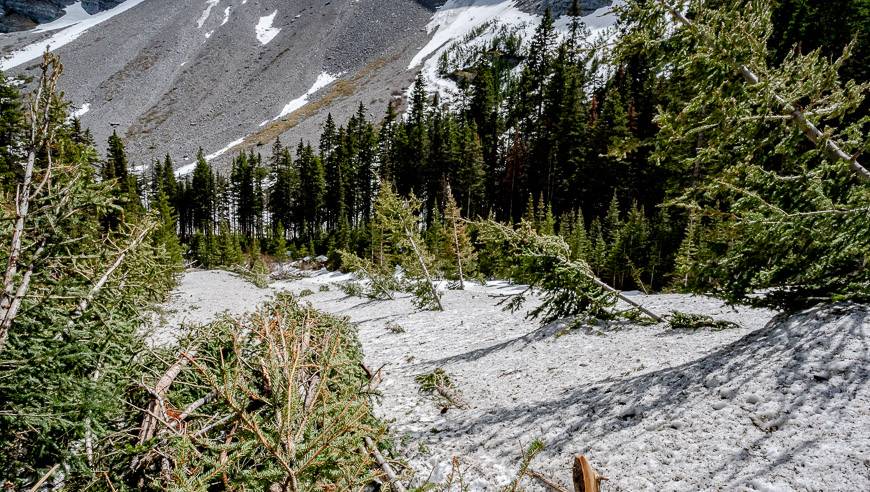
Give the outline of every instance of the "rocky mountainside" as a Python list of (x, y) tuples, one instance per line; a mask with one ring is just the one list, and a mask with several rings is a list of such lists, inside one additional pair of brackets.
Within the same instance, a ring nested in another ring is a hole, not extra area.
[[(129, 151), (141, 165), (168, 152), (182, 171), (191, 169), (198, 147), (217, 165), (225, 164), (229, 156), (242, 149), (268, 145), (278, 136), (289, 143), (316, 138), (328, 112), (342, 122), (363, 103), (373, 118), (380, 117), (390, 99), (402, 97), (419, 69), (441, 49), (483, 21), (508, 16), (531, 24), (544, 5), (552, 5), (557, 15), (570, 6), (570, 0), (553, 1), (511, 0), (273, 0), (105, 0), (85, 2), (0, 0), (10, 13), (13, 5), (32, 4), (26, 14), (34, 19), (42, 4), (47, 21), (50, 12), (65, 5), (65, 15), (32, 30), (0, 35), (0, 50), (6, 55), (0, 66), (10, 74), (32, 74), (46, 45), (59, 54), (66, 66), (61, 86), (101, 145), (114, 130), (126, 138)], [(582, 2), (587, 11), (610, 1), (598, 0)]]

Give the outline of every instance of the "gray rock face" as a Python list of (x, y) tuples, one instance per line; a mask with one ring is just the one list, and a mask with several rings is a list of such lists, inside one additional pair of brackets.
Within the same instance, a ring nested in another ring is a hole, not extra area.
[[(548, 6), (555, 16), (563, 15), (568, 12), (572, 4), (572, 0), (518, 0), (516, 5), (527, 12), (542, 13)], [(587, 15), (600, 8), (612, 4), (612, 0), (579, 0), (581, 15)]]
[[(62, 16), (66, 6), (74, 4), (77, 0), (0, 0), (0, 32), (12, 32), (31, 28), (37, 24), (50, 22)], [(112, 8), (125, 0), (82, 0), (82, 7), (88, 12), (92, 14)]]
[[(291, 146), (301, 140), (316, 141), (329, 112), (342, 125), (362, 102), (373, 120), (380, 118), (390, 100), (401, 97), (414, 78), (416, 70), (407, 66), (429, 39), (426, 27), (441, 0), (221, 0), (147, 0), (81, 34), (75, 41), (56, 50), (66, 67), (59, 85), (76, 108), (88, 107), (81, 123), (90, 128), (101, 147), (114, 129), (124, 137), (135, 164), (145, 164), (168, 153), (179, 167), (191, 164), (200, 146), (208, 156), (243, 138), (244, 142), (211, 162), (223, 168), (231, 156), (241, 150), (260, 149), (266, 153), (277, 136)], [(52, 15), (75, 0), (0, 0), (0, 6), (7, 14), (27, 3), (26, 15)], [(309, 104), (285, 117), (276, 119), (288, 103), (306, 95), (323, 71), (340, 79), (308, 97)], [(0, 37), (0, 53), (46, 39), (49, 33), (17, 32)], [(272, 27), (281, 31), (265, 45), (258, 40), (255, 26), (273, 14)], [(105, 9), (122, 2), (118, 0), (88, 0), (85, 8)], [(12, 68), (14, 74), (35, 75), (36, 60)], [(543, 1), (520, 0), (521, 6), (532, 11), (543, 8)], [(588, 10), (609, 2), (599, 0), (582, 0)], [(570, 0), (553, 0), (555, 8), (568, 8)]]

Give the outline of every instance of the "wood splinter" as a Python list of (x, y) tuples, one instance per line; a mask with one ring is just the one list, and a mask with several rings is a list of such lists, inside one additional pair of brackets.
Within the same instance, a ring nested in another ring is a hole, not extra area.
[(575, 492), (600, 492), (600, 481), (610, 480), (606, 477), (601, 475), (594, 470), (588, 460), (584, 455), (576, 455), (574, 460), (572, 477), (574, 485)]

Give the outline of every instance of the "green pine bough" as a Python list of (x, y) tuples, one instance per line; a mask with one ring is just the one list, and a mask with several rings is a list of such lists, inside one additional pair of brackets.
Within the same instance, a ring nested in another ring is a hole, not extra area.
[(144, 490), (202, 490), (220, 485), (251, 490), (358, 490), (386, 475), (380, 451), (388, 448), (385, 425), (372, 415), (373, 387), (362, 363), (361, 346), (349, 321), (321, 313), (284, 294), (249, 317), (239, 319), (225, 318), (202, 328), (181, 346), (189, 346), (154, 384), (141, 429), (155, 429), (140, 436), (140, 452), (126, 480)]
[(477, 239), (486, 255), (492, 259), (497, 274), (529, 286), (526, 290), (510, 298), (507, 307), (513, 310), (519, 309), (533, 289), (540, 291), (542, 303), (529, 312), (530, 317), (539, 318), (545, 323), (567, 318), (576, 318), (577, 322), (596, 319), (609, 319), (629, 314), (615, 310), (618, 301), (622, 300), (657, 322), (664, 321), (661, 317), (606, 284), (597, 278), (585, 261), (571, 258), (570, 248), (561, 237), (538, 234), (528, 222), (523, 221), (516, 228), (491, 220), (475, 222), (478, 234)]

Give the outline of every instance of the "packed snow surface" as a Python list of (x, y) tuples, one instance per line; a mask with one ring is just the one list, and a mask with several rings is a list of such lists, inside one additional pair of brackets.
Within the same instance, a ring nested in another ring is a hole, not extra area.
[[(68, 22), (56, 24), (54, 30), (61, 29), (46, 39), (33, 43), (13, 52), (0, 61), (0, 70), (4, 71), (35, 59), (41, 56), (47, 48), (53, 51), (73, 41), (93, 27), (140, 4), (146, 0), (128, 0), (111, 9), (103, 11), (93, 15), (83, 15), (76, 10), (72, 10), (75, 20), (70, 18)], [(66, 10), (67, 14), (57, 21), (58, 22), (70, 15), (72, 6)], [(43, 26), (43, 31), (48, 30)]]
[[(235, 313), (249, 311), (278, 291), (314, 293), (300, 298), (316, 308), (347, 318), (357, 327), (368, 367), (383, 374), (376, 413), (388, 422), (401, 452), (411, 468), (402, 475), (414, 482), (444, 482), (451, 473), (454, 456), (468, 490), (496, 490), (516, 476), (522, 450), (534, 439), (542, 439), (546, 448), (532, 463), (531, 468), (570, 487), (570, 464), (574, 454), (584, 453), (599, 471), (610, 478), (603, 490), (870, 490), (870, 307), (841, 304), (774, 319), (771, 311), (746, 308), (733, 309), (712, 298), (683, 295), (636, 295), (637, 300), (660, 314), (675, 310), (708, 315), (740, 324), (740, 329), (676, 331), (663, 326), (623, 324), (567, 329), (564, 323), (541, 324), (524, 318), (525, 312), (507, 313), (496, 304), (519, 287), (503, 282), (468, 285), (466, 291), (443, 291), (444, 312), (418, 311), (405, 295), (386, 302), (347, 296), (335, 286), (349, 276), (321, 271), (297, 280), (275, 282), (269, 289), (259, 289), (226, 272), (188, 272), (173, 296), (159, 339), (170, 343), (182, 323), (208, 322), (225, 309)], [(450, 376), (469, 408), (443, 410), (431, 397), (421, 394), (414, 377), (441, 367)], [(528, 490), (544, 490), (526, 477), (522, 485)], [(387, 328), (387, 324), (402, 326), (401, 334)]]
[(256, 36), (258, 40), (262, 45), (266, 45), (276, 37), (280, 32), (281, 28), (272, 27), (275, 18), (277, 14), (277, 10), (271, 14), (260, 18), (258, 23), (255, 27)]

